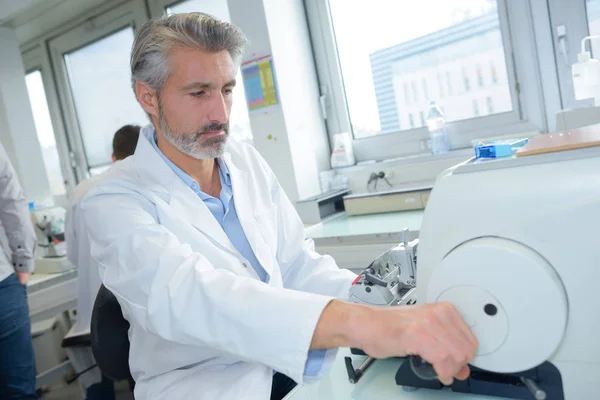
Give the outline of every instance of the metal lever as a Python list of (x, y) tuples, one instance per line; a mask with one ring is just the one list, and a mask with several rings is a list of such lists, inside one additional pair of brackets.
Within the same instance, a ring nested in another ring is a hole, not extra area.
[(545, 400), (547, 396), (545, 391), (539, 388), (539, 386), (531, 379), (524, 377), (520, 377), (521, 382), (522, 381), (533, 396), (535, 400)]
[(363, 375), (373, 362), (376, 358), (369, 357), (355, 370), (352, 363), (352, 359), (349, 357), (345, 357), (345, 362), (348, 375), (350, 383), (354, 384), (358, 382)]

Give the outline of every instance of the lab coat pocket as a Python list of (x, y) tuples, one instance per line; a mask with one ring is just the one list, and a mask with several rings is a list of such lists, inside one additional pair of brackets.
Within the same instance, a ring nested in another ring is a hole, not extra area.
[(265, 241), (273, 250), (277, 250), (277, 206), (273, 205), (272, 207), (265, 211), (261, 211), (254, 216), (260, 231)]

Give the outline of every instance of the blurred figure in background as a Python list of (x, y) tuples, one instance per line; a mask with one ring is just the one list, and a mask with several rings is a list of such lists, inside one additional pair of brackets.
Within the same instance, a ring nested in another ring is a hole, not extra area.
[[(82, 334), (89, 333), (92, 311), (96, 295), (101, 285), (98, 268), (91, 256), (91, 250), (89, 240), (82, 221), (78, 214), (80, 201), (92, 187), (101, 182), (107, 172), (93, 176), (79, 184), (72, 196), (67, 214), (65, 231), (67, 244), (67, 255), (70, 262), (78, 268), (78, 279), (77, 322), (70, 334)], [(83, 373), (79, 378), (86, 390), (86, 400), (111, 400), (115, 399), (114, 383), (109, 378), (102, 376), (98, 368), (94, 368), (88, 372)], [(134, 125), (125, 125), (116, 132), (113, 138), (113, 152), (111, 157), (114, 164), (132, 155), (135, 151), (140, 131), (140, 126)], [(94, 366), (95, 362), (90, 347), (74, 347), (66, 350), (77, 372), (82, 372)]]
[(35, 232), (32, 224), (28, 205), (14, 169), (3, 147), (0, 144), (0, 220), (8, 240), (10, 254), (6, 254), (4, 249), (0, 249), (0, 399), (37, 399), (36, 390), (36, 371), (26, 290), (26, 285), (34, 268), (34, 257), (36, 242)]

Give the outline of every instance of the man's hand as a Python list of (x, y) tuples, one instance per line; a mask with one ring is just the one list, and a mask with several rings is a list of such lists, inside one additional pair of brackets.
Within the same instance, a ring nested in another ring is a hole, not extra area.
[(28, 282), (31, 276), (31, 273), (25, 272), (17, 272), (16, 274), (18, 279), (22, 285), (26, 285)]
[(433, 365), (439, 380), (446, 385), (450, 385), (454, 378), (465, 380), (469, 375), (468, 362), (474, 357), (478, 344), (476, 339), (454, 306), (448, 303), (440, 303), (412, 306), (402, 306), (382, 308), (375, 308), (333, 300), (325, 309), (315, 331), (311, 348), (350, 347), (360, 348), (369, 355), (376, 358), (400, 357), (410, 355), (418, 355)]

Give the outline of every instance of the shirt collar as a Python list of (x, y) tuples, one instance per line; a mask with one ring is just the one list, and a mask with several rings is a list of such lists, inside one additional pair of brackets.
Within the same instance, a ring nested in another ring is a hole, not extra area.
[[(175, 173), (189, 187), (195, 192), (201, 192), (201, 189), (198, 183), (180, 168), (171, 161), (160, 149), (157, 144), (157, 135), (152, 125), (148, 125), (142, 129), (151, 129), (154, 131), (153, 138), (151, 141), (152, 145), (160, 156)], [(231, 187), (231, 182), (229, 169), (223, 159), (219, 157), (217, 161), (221, 183)]]

